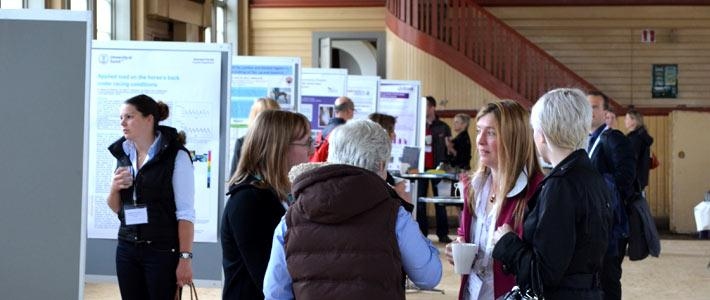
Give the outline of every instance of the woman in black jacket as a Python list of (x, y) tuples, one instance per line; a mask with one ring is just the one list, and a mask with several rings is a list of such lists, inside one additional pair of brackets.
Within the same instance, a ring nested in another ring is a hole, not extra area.
[(313, 140), (310, 135), (309, 122), (303, 115), (286, 111), (268, 110), (260, 113), (246, 135), (237, 170), (230, 180), (229, 198), (222, 217), (221, 238), (224, 276), (223, 299), (263, 299), (263, 281), (271, 250), (273, 231), (288, 207), (288, 197), (291, 187), (288, 177), (288, 173), (292, 166), (309, 161), (308, 157), (313, 153)]
[[(591, 123), (592, 112), (584, 94), (576, 89), (557, 89), (547, 93), (538, 100), (532, 109), (531, 118), (536, 146), (543, 160), (555, 166), (542, 182), (529, 202), (525, 219), (522, 240), (510, 230), (510, 226), (502, 226), (496, 232), (494, 238), (497, 242), (492, 256), (504, 263), (504, 270), (516, 275), (516, 281), (522, 290), (531, 289), (549, 299), (603, 299), (598, 277), (608, 242), (608, 231), (611, 225), (610, 196), (605, 181), (592, 165), (584, 148)], [(542, 286), (532, 283), (535, 275), (538, 280)]]
[(471, 140), (468, 131), (469, 125), (471, 118), (468, 114), (458, 114), (454, 117), (453, 126), (453, 130), (459, 133), (452, 139), (446, 139), (447, 152), (449, 157), (449, 161), (452, 167), (453, 167), (460, 171), (467, 171), (471, 169), (470, 163), (471, 157)]
[(631, 145), (637, 163), (636, 174), (641, 191), (648, 185), (649, 172), (651, 159), (650, 148), (654, 140), (648, 133), (643, 121), (643, 115), (638, 111), (634, 109), (630, 109), (625, 116), (625, 125), (629, 132), (627, 136)]

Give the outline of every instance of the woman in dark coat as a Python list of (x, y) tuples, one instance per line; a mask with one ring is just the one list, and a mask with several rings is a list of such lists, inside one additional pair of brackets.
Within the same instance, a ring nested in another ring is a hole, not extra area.
[(458, 114), (454, 117), (453, 126), (453, 131), (459, 133), (452, 139), (446, 139), (447, 152), (451, 166), (458, 170), (467, 171), (471, 169), (470, 163), (471, 157), (471, 140), (468, 131), (469, 125), (471, 118), (468, 114)]
[(639, 185), (642, 191), (648, 184), (649, 172), (651, 159), (650, 148), (654, 140), (648, 133), (644, 124), (643, 115), (638, 111), (634, 109), (630, 109), (625, 116), (625, 125), (629, 132), (627, 136), (632, 147), (637, 164), (636, 172)]
[(308, 157), (313, 153), (313, 140), (310, 135), (309, 122), (303, 115), (286, 111), (268, 110), (260, 113), (246, 135), (237, 170), (230, 180), (229, 198), (222, 217), (221, 240), (224, 276), (223, 299), (265, 299), (262, 290), (264, 277), (271, 250), (273, 231), (288, 207), (288, 197), (291, 187), (288, 177), (288, 173), (292, 166), (309, 161)]
[[(504, 264), (503, 270), (516, 275), (516, 284), (523, 290), (531, 288), (546, 299), (602, 299), (603, 293), (599, 286), (599, 274), (607, 245), (612, 212), (609, 207), (611, 196), (607, 189), (605, 181), (592, 165), (584, 148), (591, 123), (592, 112), (584, 94), (576, 89), (556, 89), (542, 96), (534, 106), (531, 115), (535, 144), (543, 160), (553, 165), (553, 170), (546, 176), (529, 202), (524, 224), (522, 239), (510, 230), (510, 226), (502, 226), (496, 232), (494, 238), (497, 242), (492, 255)], [(541, 286), (533, 283), (533, 276), (539, 279)]]

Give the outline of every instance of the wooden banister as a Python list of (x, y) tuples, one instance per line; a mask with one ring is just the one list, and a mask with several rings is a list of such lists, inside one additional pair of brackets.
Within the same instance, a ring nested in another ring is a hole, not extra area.
[[(549, 90), (560, 87), (574, 87), (586, 91), (598, 89), (509, 26), (471, 0), (388, 0), (386, 4), (387, 12), (387, 25), (390, 30), (408, 42), (439, 58), (466, 75), (499, 97), (514, 99), (529, 107), (543, 94)], [(616, 111), (623, 108), (611, 98), (610, 104)]]

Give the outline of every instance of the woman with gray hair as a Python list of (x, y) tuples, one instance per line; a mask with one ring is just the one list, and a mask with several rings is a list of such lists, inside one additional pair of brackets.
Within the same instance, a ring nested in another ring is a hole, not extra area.
[(267, 299), (405, 299), (402, 269), (419, 288), (430, 289), (437, 285), (441, 278), (441, 264), (436, 248), (422, 234), (409, 213), (402, 208), (396, 193), (384, 180), (391, 149), (390, 138), (383, 128), (370, 120), (355, 120), (335, 128), (329, 137), (330, 147), (327, 163), (315, 168), (298, 167), (303, 173), (294, 177), (292, 191), (295, 201), (275, 230), (270, 260), (267, 268), (263, 291)]
[(492, 256), (504, 264), (504, 270), (516, 275), (516, 284), (524, 291), (529, 290), (546, 299), (602, 299), (603, 294), (599, 286), (599, 274), (607, 245), (612, 213), (610, 206), (611, 196), (604, 180), (591, 163), (584, 149), (592, 118), (592, 110), (583, 93), (576, 89), (555, 89), (542, 96), (532, 108), (531, 119), (535, 144), (542, 159), (554, 166), (553, 170), (546, 176), (529, 202), (524, 224), (522, 239), (512, 232), (509, 225), (499, 227), (494, 236), (495, 246)]

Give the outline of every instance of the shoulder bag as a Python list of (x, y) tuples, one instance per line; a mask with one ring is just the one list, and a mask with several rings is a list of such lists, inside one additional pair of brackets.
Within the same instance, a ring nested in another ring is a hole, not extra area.
[(530, 268), (531, 285), (527, 290), (523, 290), (517, 285), (513, 287), (511, 291), (506, 294), (503, 299), (506, 300), (544, 300), (543, 285), (539, 270), (534, 258), (531, 259)]

